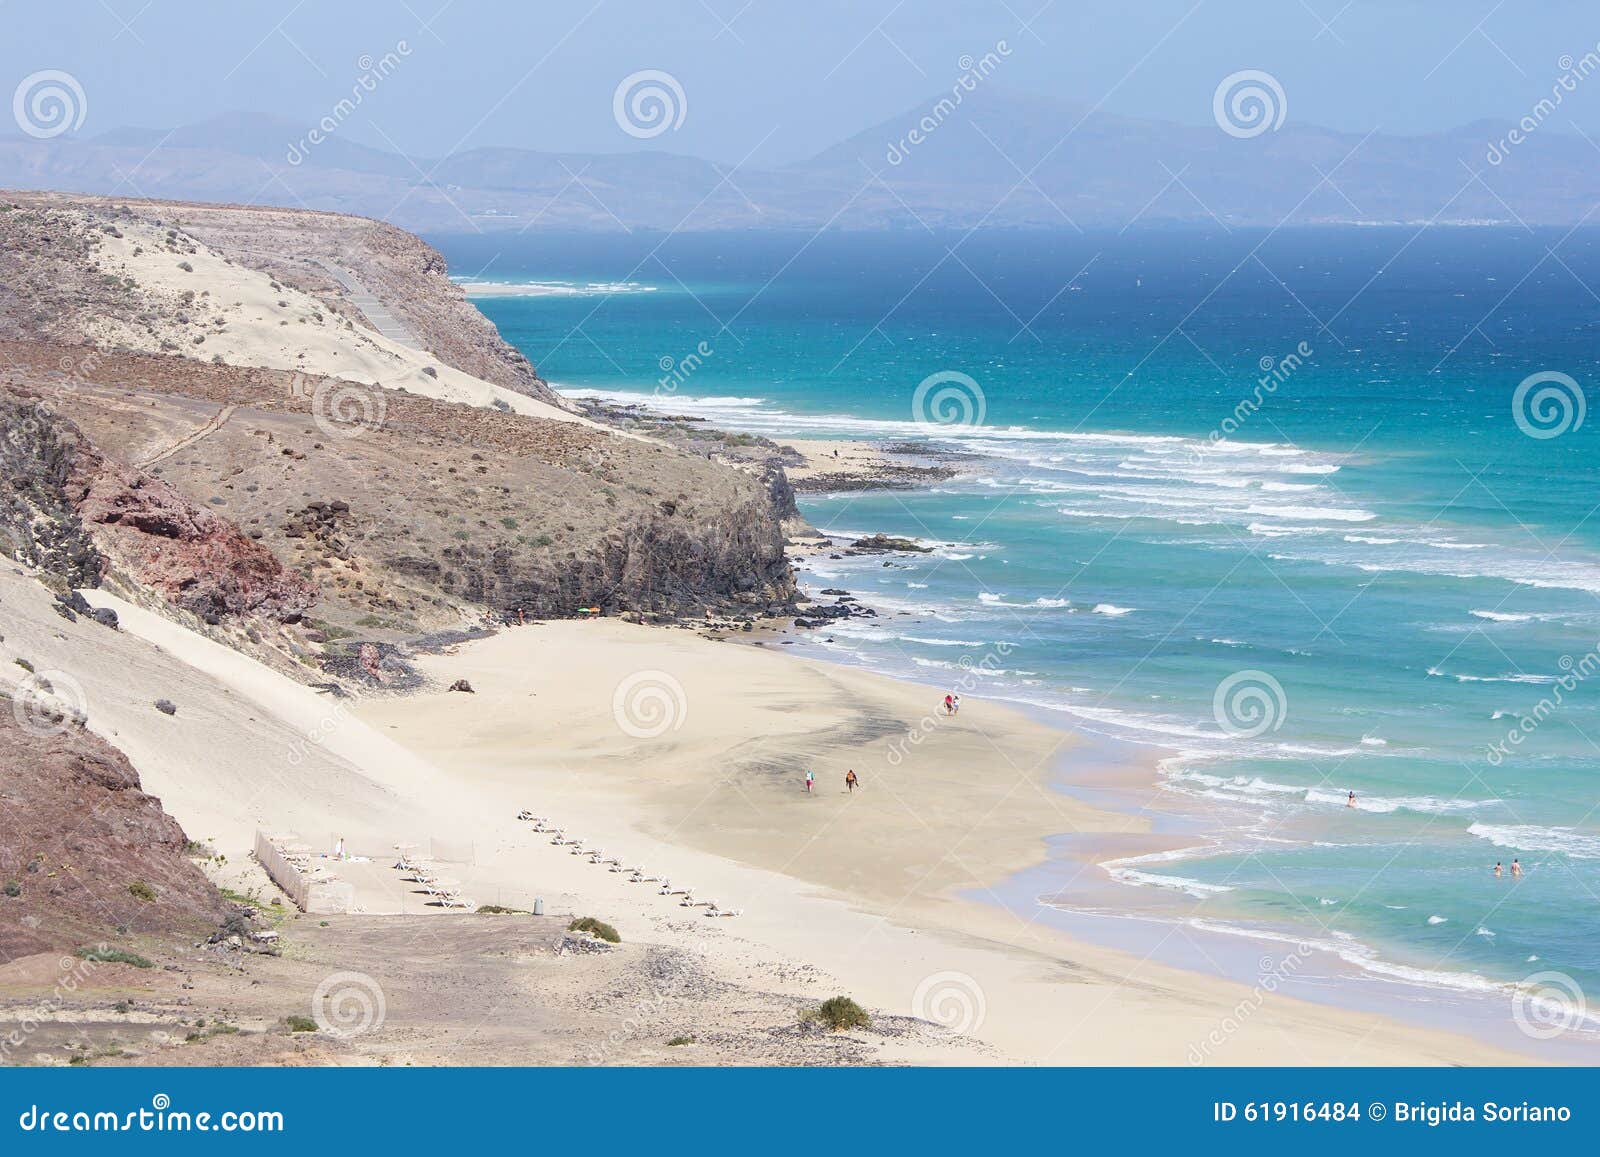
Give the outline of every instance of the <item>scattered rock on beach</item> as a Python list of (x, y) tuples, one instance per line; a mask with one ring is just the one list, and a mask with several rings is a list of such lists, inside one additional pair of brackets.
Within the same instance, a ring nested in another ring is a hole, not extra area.
[(850, 543), (852, 549), (867, 553), (880, 553), (894, 551), (925, 553), (932, 553), (934, 548), (920, 545), (912, 539), (878, 533), (859, 538)]
[(177, 711), (177, 706), (167, 699), (163, 698), (155, 701), (154, 706), (157, 710), (169, 716), (175, 715)]
[(463, 678), (457, 680), (451, 684), (448, 690), (454, 692), (476, 693), (468, 680)]

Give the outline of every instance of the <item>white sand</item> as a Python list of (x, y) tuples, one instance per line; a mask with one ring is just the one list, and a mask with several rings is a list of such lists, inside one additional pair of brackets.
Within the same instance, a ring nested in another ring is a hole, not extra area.
[[(446, 867), (478, 901), (598, 914), (635, 939), (692, 947), (726, 980), (814, 998), (825, 987), (894, 1013), (967, 1012), (959, 1021), (1021, 1063), (1179, 1063), (1251, 994), (1242, 986), (1153, 964), (1078, 942), (952, 892), (989, 883), (1039, 858), (1046, 833), (1125, 830), (1129, 823), (1050, 792), (1044, 778), (1063, 737), (1011, 712), (969, 697), (962, 717), (934, 724), (898, 765), (885, 754), (937, 701), (936, 691), (688, 633), (605, 622), (556, 624), (507, 632), (424, 662), (441, 679), (469, 678), (479, 691), (367, 700), (353, 715), (258, 664), (96, 590), (85, 594), (124, 615), (124, 632), (56, 619), (35, 582), (0, 573), (0, 666), (21, 655), (79, 685), (92, 727), (121, 747), (193, 838), (211, 839), (234, 860), (245, 857), (256, 827), (297, 830), (311, 843), (345, 835), (352, 850), (382, 860), (396, 841), (470, 850)], [(1212, 1054), (1220, 1064), (1491, 1063), (1518, 1059), (1466, 1039), (1271, 995)], [(722, 905), (746, 910), (738, 919), (711, 919), (552, 844), (512, 818), (524, 805)], [(656, 719), (642, 707), (652, 690), (682, 724), (642, 739), (619, 728), (612, 702), (620, 685), (634, 689), (634, 731)], [(372, 911), (420, 910), (420, 900), (383, 872), (352, 873)], [(839, 779), (848, 764), (862, 774), (863, 791), (847, 796)], [(818, 794), (799, 791), (800, 767), (818, 771)], [(786, 980), (801, 965), (821, 972), (822, 985)], [(169, 718), (150, 705), (164, 695), (180, 708)]]
[[(231, 365), (298, 371), (478, 406), (501, 403), (518, 414), (592, 425), (587, 419), (457, 370), (429, 354), (409, 348), (335, 314), (314, 297), (281, 283), (276, 290), (269, 275), (228, 261), (223, 254), (196, 241), (196, 253), (173, 253), (165, 247), (165, 229), (145, 221), (120, 222), (121, 238), (104, 234), (100, 258), (104, 272), (137, 282), (140, 292), (171, 300), (188, 291), (195, 295), (187, 308), (192, 325), (157, 323), (156, 332), (105, 318), (96, 337), (98, 343), (160, 353), (162, 340), (174, 341), (183, 355), (205, 359), (216, 357)], [(195, 345), (193, 337), (204, 332), (205, 342)]]

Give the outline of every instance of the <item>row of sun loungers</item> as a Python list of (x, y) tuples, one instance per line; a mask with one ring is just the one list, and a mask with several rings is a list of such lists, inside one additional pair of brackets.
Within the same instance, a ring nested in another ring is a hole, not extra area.
[(417, 883), (430, 900), (444, 908), (472, 909), (477, 906), (462, 894), (459, 885), (438, 875), (426, 860), (413, 857), (406, 846), (397, 845), (398, 855), (394, 868), (401, 873), (401, 879)]
[(602, 848), (587, 848), (585, 838), (568, 835), (564, 829), (552, 826), (549, 817), (536, 815), (531, 810), (523, 809), (516, 817), (521, 821), (528, 822), (534, 831), (551, 835), (551, 845), (568, 847), (571, 855), (589, 855), (591, 863), (607, 866), (610, 872), (629, 874), (629, 883), (660, 883), (659, 895), (682, 895), (680, 906), (705, 908), (704, 915), (715, 917), (729, 917), (742, 915), (743, 909), (725, 909), (712, 900), (694, 900), (691, 887), (673, 887), (669, 878), (649, 873), (642, 865), (626, 866), (621, 856), (609, 855)]

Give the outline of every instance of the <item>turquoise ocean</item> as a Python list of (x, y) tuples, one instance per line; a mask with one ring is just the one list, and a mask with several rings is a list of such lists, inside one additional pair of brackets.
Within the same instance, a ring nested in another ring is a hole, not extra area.
[(808, 587), (847, 587), (880, 611), (807, 642), (840, 660), (1020, 704), (1091, 736), (1146, 752), (1160, 774), (1160, 811), (1179, 848), (1100, 864), (1096, 906), (1119, 887), (1140, 912), (1324, 946), (1370, 980), (1462, 993), (1512, 992), (1529, 983), (1600, 994), (1600, 420), (1585, 413), (1600, 379), (1600, 231), (1379, 227), (1245, 232), (1146, 229), (1125, 233), (435, 237), (458, 277), (521, 287), (476, 303), (559, 389), (642, 404), (781, 439), (917, 440), (973, 455), (960, 478), (925, 490), (803, 497), (802, 513), (826, 532), (905, 534), (934, 548), (924, 556), (807, 561)]

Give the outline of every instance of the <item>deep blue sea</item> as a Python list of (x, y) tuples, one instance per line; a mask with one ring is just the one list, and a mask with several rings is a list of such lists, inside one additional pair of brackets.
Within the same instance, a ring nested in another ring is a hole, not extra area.
[(1107, 875), (1214, 925), (1278, 930), (1326, 945), (1373, 974), (1483, 989), (1553, 972), (1600, 992), (1600, 417), (1584, 413), (1600, 382), (1600, 232), (1400, 227), (1105, 234), (593, 236), (436, 238), (461, 278), (543, 286), (541, 295), (483, 297), (477, 304), (558, 388), (617, 396), (779, 438), (927, 439), (982, 455), (969, 475), (927, 491), (805, 499), (803, 512), (823, 530), (914, 535), (936, 548), (924, 557), (813, 562), (808, 583), (849, 587), (884, 613), (832, 632), (840, 658), (1054, 711), (1065, 725), (1148, 746), (1160, 761), (1166, 808), (1192, 806), (1201, 833), (1186, 851), (1105, 865)]

